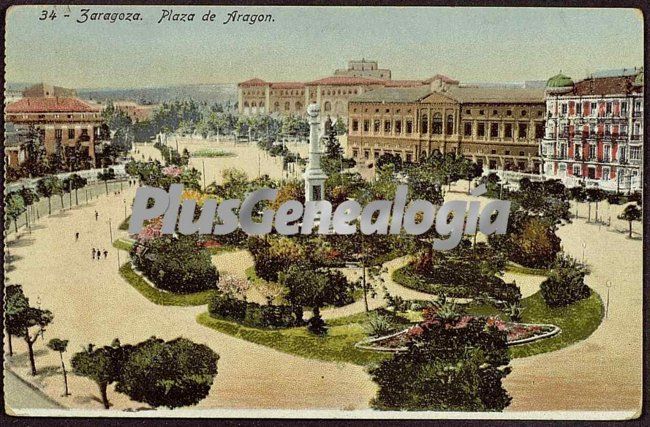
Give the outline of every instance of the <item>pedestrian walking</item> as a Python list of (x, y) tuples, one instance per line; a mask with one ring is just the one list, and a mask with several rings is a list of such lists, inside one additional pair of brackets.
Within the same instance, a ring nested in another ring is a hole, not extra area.
[(95, 248), (92, 248), (92, 258), (94, 261), (96, 253), (96, 252)]
[(98, 219), (98, 217), (99, 215), (97, 211), (95, 211), (95, 216), (96, 222)]
[(108, 254), (108, 251), (106, 250), (103, 251), (104, 257), (104, 259), (106, 259)]
[(76, 232), (75, 235), (75, 241), (78, 241), (79, 237), (79, 232)]

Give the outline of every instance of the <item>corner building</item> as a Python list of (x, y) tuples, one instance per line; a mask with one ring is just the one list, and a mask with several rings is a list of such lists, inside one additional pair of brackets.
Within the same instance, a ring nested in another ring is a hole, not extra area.
[(588, 187), (598, 187), (608, 191), (628, 192), (641, 190), (643, 182), (643, 94), (644, 79), (643, 69), (625, 69), (600, 73), (575, 83), (570, 77), (560, 74), (548, 79), (546, 91), (547, 124), (541, 146), (545, 177), (561, 179), (568, 187), (580, 185)]

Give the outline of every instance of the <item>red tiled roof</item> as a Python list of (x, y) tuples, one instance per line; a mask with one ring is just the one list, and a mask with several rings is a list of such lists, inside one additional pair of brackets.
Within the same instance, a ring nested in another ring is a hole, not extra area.
[(385, 86), (388, 87), (417, 87), (426, 85), (427, 83), (423, 81), (419, 80), (386, 80), (385, 82)]
[(262, 86), (267, 84), (267, 82), (258, 78), (254, 78), (245, 81), (238, 84), (238, 86)]
[(278, 89), (300, 89), (305, 87), (305, 83), (299, 82), (275, 82), (270, 84), (271, 88)]
[(306, 83), (306, 85), (369, 85), (374, 84), (379, 85), (383, 85), (388, 80), (366, 78), (360, 77), (336, 76), (332, 76), (317, 80)]
[(447, 76), (441, 74), (437, 74), (430, 78), (425, 81), (426, 83), (430, 83), (435, 80), (440, 79), (442, 82), (450, 84), (457, 84), (460, 82)]
[(41, 112), (45, 113), (60, 112), (101, 112), (100, 108), (96, 108), (77, 98), (31, 98), (23, 98), (13, 103), (9, 104), (6, 108), (6, 113), (36, 113)]
[(636, 76), (632, 75), (633, 76), (623, 76), (594, 78), (589, 78), (578, 82), (574, 84), (573, 94), (578, 96), (591, 95), (607, 95), (626, 94), (634, 91), (633, 83)]

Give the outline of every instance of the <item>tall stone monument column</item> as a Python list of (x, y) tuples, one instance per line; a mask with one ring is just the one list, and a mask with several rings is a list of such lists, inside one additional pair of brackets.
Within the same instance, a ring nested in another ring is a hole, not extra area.
[(324, 199), (324, 183), (327, 177), (321, 169), (320, 162), (322, 151), (319, 132), (320, 124), (319, 118), (320, 108), (318, 104), (310, 104), (307, 109), (308, 118), (310, 127), (309, 148), (309, 161), (304, 175), (305, 183), (305, 193), (306, 201), (316, 201)]

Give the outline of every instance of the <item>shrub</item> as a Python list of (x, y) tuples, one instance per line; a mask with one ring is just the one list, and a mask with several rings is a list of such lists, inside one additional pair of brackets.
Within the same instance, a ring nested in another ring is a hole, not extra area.
[(126, 394), (133, 400), (146, 403), (154, 407), (164, 406), (170, 408), (192, 405), (196, 404), (208, 395), (217, 372), (217, 362), (220, 356), (205, 345), (195, 343), (182, 337), (168, 342), (153, 337), (129, 349), (127, 358), (120, 370), (120, 376), (115, 389), (119, 392)]
[(501, 411), (508, 405), (511, 399), (502, 385), (502, 379), (510, 372), (508, 351), (506, 346), (507, 332), (489, 319), (464, 316), (457, 319), (444, 321), (439, 317), (414, 328), (407, 351), (395, 354), (392, 359), (384, 361), (377, 367), (370, 370), (371, 377), (378, 385), (378, 393), (371, 403), (374, 408), (387, 410), (487, 411)]
[(545, 302), (548, 306), (553, 308), (566, 306), (586, 298), (590, 296), (591, 292), (590, 288), (584, 283), (585, 269), (574, 260), (567, 256), (559, 256), (551, 272), (548, 277), (540, 286), (540, 291)]
[(544, 219), (532, 217), (526, 221), (520, 231), (511, 236), (512, 244), (510, 255), (511, 260), (526, 267), (539, 268), (546, 268), (552, 264), (561, 249), (561, 240), (555, 233), (553, 225)]
[(131, 253), (134, 265), (160, 289), (178, 293), (191, 293), (216, 288), (219, 277), (216, 267), (212, 264), (210, 255), (208, 251), (200, 247), (196, 236), (180, 236), (178, 237), (165, 237), (152, 239), (143, 244), (135, 245)]
[(377, 337), (390, 334), (394, 329), (389, 317), (374, 312), (369, 315), (368, 320), (364, 326), (364, 330), (368, 335)]
[(282, 328), (293, 326), (295, 323), (292, 308), (286, 305), (269, 305), (261, 306), (257, 303), (240, 300), (228, 295), (216, 294), (208, 304), (208, 310), (211, 316), (234, 321), (251, 327)]
[(247, 305), (246, 301), (240, 300), (228, 295), (215, 294), (210, 301), (208, 305), (208, 310), (211, 315), (215, 317), (220, 317), (225, 319), (232, 320), (239, 322), (243, 322), (247, 314)]

